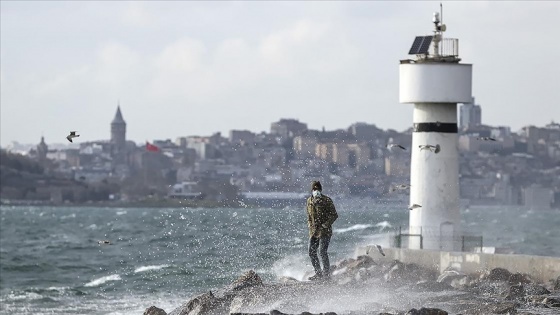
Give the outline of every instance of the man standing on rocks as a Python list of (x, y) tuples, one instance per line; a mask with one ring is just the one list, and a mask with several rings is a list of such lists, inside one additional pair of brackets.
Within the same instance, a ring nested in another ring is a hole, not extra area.
[[(316, 280), (322, 278), (326, 278), (330, 277), (330, 265), (327, 251), (332, 234), (332, 225), (338, 217), (334, 204), (331, 198), (322, 194), (322, 184), (318, 181), (313, 181), (311, 186), (312, 194), (307, 200), (306, 204), (309, 232), (310, 237), (309, 242), (309, 254), (313, 267), (315, 271), (315, 275), (309, 277), (309, 280)], [(318, 256), (318, 249), (323, 266), (322, 271)]]

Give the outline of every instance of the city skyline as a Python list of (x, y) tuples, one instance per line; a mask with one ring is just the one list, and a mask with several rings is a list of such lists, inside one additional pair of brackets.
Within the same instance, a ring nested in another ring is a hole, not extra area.
[[(80, 142), (110, 138), (108, 126), (119, 103), (127, 124), (127, 139), (140, 143), (149, 139), (164, 139), (190, 135), (205, 135), (232, 130), (269, 131), (270, 123), (283, 118), (298, 119), (312, 129), (343, 129), (356, 122), (374, 124), (383, 129), (407, 130), (412, 124), (412, 106), (398, 103), (398, 60), (412, 57), (406, 54), (415, 36), (431, 34), (431, 14), (439, 9), (439, 2), (278, 3), (274, 2), (164, 2), (1, 2), (1, 125), (0, 142), (3, 147), (12, 142), (35, 143), (43, 136), (50, 142), (62, 142), (70, 129), (81, 132)], [(462, 62), (473, 64), (473, 93), (482, 109), (482, 123), (518, 129), (526, 125), (543, 126), (560, 118), (560, 108), (555, 104), (560, 97), (560, 90), (554, 88), (555, 77), (560, 71), (560, 65), (551, 61), (560, 54), (560, 43), (550, 39), (560, 35), (559, 2), (451, 2), (444, 3), (443, 22), (449, 27), (446, 36), (459, 39)]]

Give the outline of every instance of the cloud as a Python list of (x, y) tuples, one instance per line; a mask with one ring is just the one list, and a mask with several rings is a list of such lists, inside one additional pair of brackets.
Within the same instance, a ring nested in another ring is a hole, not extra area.
[(150, 13), (146, 6), (145, 2), (137, 1), (130, 1), (132, 2), (127, 2), (127, 6), (124, 10), (122, 17), (122, 23), (127, 26), (132, 27), (147, 27), (153, 25), (155, 22), (155, 17), (152, 15)]
[(105, 44), (99, 49), (97, 56), (97, 61), (94, 67), (94, 79), (96, 83), (105, 88), (122, 89), (141, 78), (145, 75), (144, 70), (141, 53), (137, 52), (125, 45), (117, 42)]
[[(299, 118), (313, 128), (344, 128), (356, 121), (375, 123), (384, 128), (404, 129), (411, 124), (412, 106), (398, 104), (398, 60), (405, 57), (415, 35), (430, 35), (432, 12), (439, 10), (439, 3), (389, 2), (293, 2), (271, 3), (247, 2), (158, 2), (46, 3), (39, 7), (8, 1), (2, 11), (1, 81), (2, 87), (2, 139), (38, 139), (39, 131), (32, 126), (49, 125), (49, 133), (61, 125), (63, 115), (75, 115), (73, 120), (90, 128), (89, 137), (106, 139), (108, 131), (97, 131), (99, 125), (110, 121), (119, 98), (132, 139), (168, 137), (190, 134), (205, 134), (232, 129), (267, 130), (271, 122), (283, 117)], [(559, 53), (558, 41), (551, 40), (558, 32), (559, 2), (451, 2), (444, 5), (444, 21), (448, 26), (447, 36), (460, 38), (460, 55), (464, 62), (474, 64), (473, 94), (483, 106), (483, 121), (494, 124), (518, 124), (547, 120), (559, 112), (552, 105), (560, 92), (552, 85), (559, 66), (550, 61)], [(31, 126), (25, 136), (15, 132), (22, 120)], [(541, 109), (542, 115), (531, 115), (529, 103)], [(505, 105), (517, 110), (503, 111)]]

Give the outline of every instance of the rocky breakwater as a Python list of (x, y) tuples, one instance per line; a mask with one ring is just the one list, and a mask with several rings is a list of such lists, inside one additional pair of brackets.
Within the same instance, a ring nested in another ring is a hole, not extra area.
[(447, 270), (440, 275), (413, 264), (405, 264), (399, 261), (381, 263), (368, 256), (360, 256), (344, 260), (332, 267), (333, 272), (330, 278), (311, 282), (284, 277), (273, 283), (264, 283), (259, 275), (253, 271), (247, 272), (231, 284), (221, 289), (204, 293), (189, 300), (169, 313), (154, 306), (147, 308), (143, 315), (211, 315), (234, 314), (269, 314), (273, 315), (296, 314), (306, 315), (319, 314), (327, 315), (346, 314), (350, 315), (407, 314), (437, 315), (452, 314), (474, 315), (479, 314), (560, 314), (560, 277), (545, 283), (538, 283), (526, 275), (499, 268), (475, 274), (466, 274), (453, 270)]

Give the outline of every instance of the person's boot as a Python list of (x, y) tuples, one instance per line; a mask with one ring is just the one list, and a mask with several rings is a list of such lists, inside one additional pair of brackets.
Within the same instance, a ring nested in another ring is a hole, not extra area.
[(322, 278), (322, 274), (319, 272), (317, 273), (316, 271), (315, 275), (309, 277), (308, 280), (309, 280), (313, 281), (318, 280)]
[(322, 272), (322, 279), (325, 280), (329, 280), (331, 276), (331, 274), (330, 270), (326, 270)]

